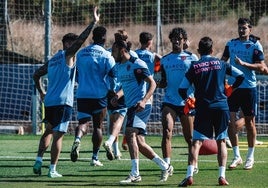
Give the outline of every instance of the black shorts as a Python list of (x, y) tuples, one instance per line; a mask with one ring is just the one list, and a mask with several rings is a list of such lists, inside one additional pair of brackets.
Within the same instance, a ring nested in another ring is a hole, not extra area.
[(71, 107), (67, 105), (59, 105), (57, 106), (53, 106), (45, 107), (45, 115), (44, 122), (47, 122), (51, 124), (53, 128), (60, 124), (61, 123), (70, 121), (72, 117), (72, 107)]

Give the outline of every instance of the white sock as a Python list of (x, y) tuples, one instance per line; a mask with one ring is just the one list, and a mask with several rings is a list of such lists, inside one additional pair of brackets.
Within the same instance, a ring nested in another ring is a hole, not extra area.
[(110, 145), (112, 145), (116, 137), (112, 135), (110, 135), (107, 141), (109, 144)]
[(195, 169), (194, 165), (188, 165), (187, 170), (186, 178), (190, 177), (191, 175), (193, 178), (194, 167)]
[(219, 168), (219, 177), (221, 177), (225, 178), (225, 174), (226, 168), (227, 167), (221, 166)]
[(49, 168), (51, 172), (55, 172), (56, 170), (56, 164), (50, 164), (50, 167)]
[(250, 147), (248, 148), (247, 159), (254, 159), (254, 152), (255, 148), (254, 147)]
[(120, 153), (119, 146), (119, 142), (117, 141), (116, 140), (113, 144), (113, 148), (115, 156), (118, 156)]
[(132, 168), (131, 169), (131, 175), (134, 176), (139, 176), (139, 159), (131, 159)]
[(234, 157), (236, 158), (240, 157), (240, 153), (239, 146), (234, 146), (233, 149)]
[(162, 169), (160, 170), (164, 170), (168, 169), (169, 165), (168, 163), (167, 163), (157, 155), (155, 155), (155, 157), (151, 160), (153, 161)]
[(171, 158), (167, 157), (169, 158), (164, 158), (164, 161), (169, 164), (170, 164), (171, 160)]

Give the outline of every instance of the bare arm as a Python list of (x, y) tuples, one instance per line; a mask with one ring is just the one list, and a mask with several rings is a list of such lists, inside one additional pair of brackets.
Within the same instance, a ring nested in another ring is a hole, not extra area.
[(45, 64), (35, 71), (33, 75), (33, 78), (36, 88), (40, 94), (41, 99), (43, 100), (46, 93), (45, 90), (42, 85), (41, 78), (43, 76), (47, 74), (48, 68), (48, 63), (45, 63)]
[(137, 111), (141, 111), (144, 110), (146, 103), (151, 97), (153, 94), (156, 88), (156, 84), (152, 76), (148, 76), (145, 80), (149, 85), (149, 87), (147, 91), (147, 92), (142, 100), (137, 103)]
[(94, 21), (91, 22), (85, 30), (81, 33), (76, 41), (71, 47), (66, 50), (66, 57), (67, 59), (72, 58), (82, 45), (85, 41), (89, 35), (91, 31), (94, 27), (96, 23), (98, 23), (100, 15), (97, 13), (98, 9), (98, 7), (94, 7)]
[(264, 61), (257, 61), (254, 63), (253, 64), (242, 61), (240, 58), (236, 57), (235, 60), (236, 63), (249, 69), (261, 72), (262, 73), (268, 72), (267, 71), (267, 66)]

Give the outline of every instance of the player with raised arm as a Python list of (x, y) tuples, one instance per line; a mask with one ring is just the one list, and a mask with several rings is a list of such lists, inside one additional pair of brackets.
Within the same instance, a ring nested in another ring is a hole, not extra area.
[[(99, 20), (99, 16), (97, 13), (97, 7), (94, 8), (94, 20), (78, 37), (76, 34), (70, 33), (64, 35), (62, 39), (63, 49), (58, 51), (47, 63), (36, 70), (33, 76), (34, 82), (42, 100), (44, 99), (46, 130), (40, 139), (38, 151), (35, 163), (33, 167), (33, 172), (36, 174), (41, 175), (41, 169), (43, 161), (43, 156), (49, 145), (52, 137), (53, 139), (50, 154), (51, 158), (48, 177), (53, 178), (61, 177), (63, 176), (56, 171), (56, 168), (62, 147), (62, 140), (64, 135), (68, 129), (69, 122), (72, 116), (72, 111), (74, 96), (74, 89), (76, 72), (75, 55), (88, 36), (95, 25)], [(41, 77), (47, 74), (48, 80), (48, 85), (46, 93), (41, 82)]]
[(71, 150), (70, 157), (73, 162), (77, 161), (79, 154), (79, 150), (82, 137), (87, 134), (87, 132), (92, 117), (93, 129), (92, 137), (93, 149), (92, 160), (90, 164), (92, 166), (103, 166), (103, 164), (99, 161), (98, 156), (103, 137), (102, 130), (103, 126), (103, 122), (106, 116), (107, 108), (107, 95), (109, 88), (106, 78), (112, 69), (115, 64), (114, 58), (110, 55), (112, 54), (103, 47), (106, 41), (106, 35), (107, 31), (105, 27), (101, 26), (97, 26), (93, 31), (93, 43), (87, 46), (80, 50), (77, 54), (78, 85), (77, 94), (77, 105), (79, 125), (76, 127), (75, 134), (74, 142)]

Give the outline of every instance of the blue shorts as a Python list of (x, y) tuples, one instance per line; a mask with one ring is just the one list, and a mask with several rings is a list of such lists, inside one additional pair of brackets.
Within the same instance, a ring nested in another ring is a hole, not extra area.
[(140, 112), (136, 112), (136, 107), (132, 107), (128, 108), (127, 114), (126, 119), (127, 117), (126, 126), (127, 127), (131, 127), (138, 128), (139, 130), (139, 134), (146, 135), (147, 133), (146, 129), (148, 120), (149, 120), (150, 114), (152, 109), (152, 105), (147, 103), (144, 110)]
[(224, 139), (228, 137), (227, 128), (228, 130), (230, 115), (228, 110), (211, 109), (207, 109), (201, 108), (198, 110), (196, 107), (196, 113), (194, 121), (193, 141), (194, 140), (199, 140), (210, 139), (215, 138), (215, 140)]
[[(175, 112), (178, 117), (182, 117), (180, 116), (185, 115), (184, 112), (184, 106), (178, 106), (168, 103), (163, 103), (161, 109), (161, 110), (166, 106), (170, 108)], [(195, 111), (193, 108), (189, 113), (189, 115), (193, 116), (194, 114), (195, 116)]]
[(127, 112), (127, 108), (117, 108), (119, 109), (114, 109), (112, 110), (108, 109), (108, 113), (111, 114), (113, 114), (118, 113), (124, 117), (125, 117)]
[(78, 98), (77, 101), (77, 111), (78, 120), (83, 119), (90, 119), (90, 117), (94, 114), (96, 114), (100, 112), (105, 108), (107, 107), (107, 99), (105, 96), (104, 98), (96, 99), (92, 99)]
[(71, 107), (67, 105), (60, 105), (56, 106), (53, 106), (45, 107), (45, 117), (44, 122), (47, 122), (51, 124), (52, 126), (52, 130), (66, 133), (68, 129), (69, 123), (72, 117), (72, 107)]
[(238, 112), (240, 108), (245, 116), (256, 116), (257, 110), (257, 89), (255, 88), (238, 88), (232, 93), (230, 97), (228, 97), (228, 103), (230, 112)]

